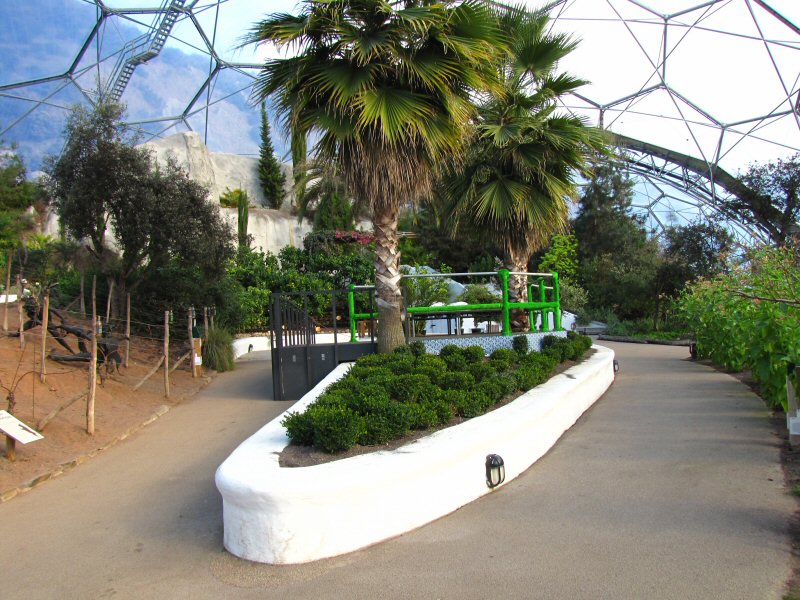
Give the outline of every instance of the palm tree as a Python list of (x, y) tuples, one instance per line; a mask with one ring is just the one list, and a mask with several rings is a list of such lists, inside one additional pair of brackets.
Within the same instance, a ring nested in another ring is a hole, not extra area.
[[(439, 189), (448, 207), (453, 233), (464, 218), (476, 221), (489, 230), (504, 253), (504, 266), (513, 272), (525, 272), (531, 255), (548, 241), (552, 234), (563, 231), (567, 225), (569, 211), (568, 200), (577, 198), (576, 176), (588, 170), (588, 157), (605, 148), (605, 136), (576, 117), (557, 113), (558, 97), (575, 90), (586, 82), (557, 71), (558, 61), (574, 49), (577, 43), (564, 35), (547, 33), (547, 16), (511, 9), (499, 15), (504, 28), (511, 38), (511, 52), (496, 66), (505, 92), (484, 98), (479, 107), (479, 116), (468, 155), (463, 163), (443, 172)], [(515, 299), (526, 298), (524, 278), (512, 278), (510, 294)]]
[(497, 70), (490, 68), (507, 44), (491, 12), (480, 0), (452, 1), (407, 0), (401, 4), (380, 0), (305, 0), (300, 15), (274, 14), (254, 26), (244, 43), (271, 42), (296, 54), (292, 57), (266, 61), (252, 92), (256, 102), (275, 94), (275, 107), (294, 140), (315, 139), (314, 158), (334, 164), (346, 183), (349, 195), (370, 208), (376, 241), (375, 281), (380, 323), (378, 339), (378, 351), (388, 351), (403, 343), (397, 222), (400, 208), (431, 192), (434, 166), (443, 159), (460, 157), (464, 136), (476, 110), (469, 97), (473, 90), (498, 90)]

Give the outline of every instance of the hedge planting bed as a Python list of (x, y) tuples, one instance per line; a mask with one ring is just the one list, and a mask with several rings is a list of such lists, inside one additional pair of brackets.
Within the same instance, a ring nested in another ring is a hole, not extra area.
[(463, 348), (453, 345), (445, 346), (438, 355), (426, 354), (422, 343), (417, 342), (398, 348), (394, 353), (369, 355), (359, 358), (346, 376), (332, 384), (303, 412), (289, 412), (281, 422), (293, 444), (313, 447), (327, 453), (341, 453), (357, 445), (374, 446), (402, 438), (411, 432), (444, 426), (458, 417), (471, 418), (484, 414), (505, 398), (528, 390), (546, 381), (562, 361), (580, 359), (591, 347), (591, 338), (570, 331), (565, 338), (548, 336), (543, 340), (541, 352), (528, 352), (527, 338), (519, 336), (514, 339), (513, 350), (496, 350), (487, 358), (479, 345)]

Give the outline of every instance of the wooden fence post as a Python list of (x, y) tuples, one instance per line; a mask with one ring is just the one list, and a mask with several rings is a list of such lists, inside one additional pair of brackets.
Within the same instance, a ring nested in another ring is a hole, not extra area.
[(110, 318), (110, 313), (113, 296), (114, 286), (114, 281), (112, 280), (109, 288), (109, 292), (107, 300), (107, 305), (105, 321), (108, 325)]
[(11, 273), (12, 253), (10, 249), (7, 254), (7, 271), (5, 283), (5, 297), (3, 318), (3, 322), (2, 326), (4, 335), (8, 333), (8, 309), (11, 280)]
[(193, 331), (194, 311), (194, 307), (190, 307), (188, 310), (188, 331), (190, 351), (190, 366), (193, 379), (197, 377), (197, 372), (195, 362), (195, 357), (194, 338)]
[(209, 318), (208, 311), (208, 307), (204, 307), (203, 309), (204, 319), (204, 333), (203, 337), (204, 343), (208, 341)]
[(85, 273), (81, 270), (80, 285), (80, 312), (81, 318), (86, 318), (85, 298), (84, 287)]
[(17, 285), (18, 293), (17, 302), (18, 308), (19, 328), (20, 349), (24, 350), (25, 346), (24, 329), (23, 306), (24, 287), (19, 273), (17, 276)]
[(46, 357), (46, 344), (49, 319), (49, 291), (47, 291), (44, 296), (43, 302), (42, 323), (41, 325), (42, 329), (42, 339), (41, 364), (40, 381), (45, 384), (46, 378), (46, 367), (45, 363)]
[(130, 337), (130, 317), (131, 301), (130, 294), (128, 292), (126, 302), (126, 316), (125, 339), (124, 364), (127, 369), (129, 365)]
[(164, 379), (165, 397), (170, 397), (169, 372), (169, 324), (170, 312), (169, 310), (164, 313), (164, 346), (163, 350), (164, 358)]
[(89, 371), (89, 389), (87, 397), (87, 409), (86, 413), (87, 421), (87, 433), (93, 436), (95, 428), (95, 405), (96, 385), (97, 363), (97, 325), (96, 302), (96, 276), (94, 274), (92, 284), (92, 296), (91, 355)]

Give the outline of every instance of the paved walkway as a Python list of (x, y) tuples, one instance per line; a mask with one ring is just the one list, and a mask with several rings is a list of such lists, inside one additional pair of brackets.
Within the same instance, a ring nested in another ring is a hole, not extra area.
[(790, 571), (790, 543), (786, 527), (796, 503), (783, 487), (777, 443), (762, 402), (732, 378), (686, 360), (686, 348), (607, 343), (617, 352), (622, 367), (615, 385), (545, 457), (515, 481), (452, 514), (418, 530), (352, 554), (307, 565), (277, 567), (240, 561), (222, 550), (221, 500), (213, 484), (214, 469), (240, 441), (290, 404), (270, 401), (271, 385), (267, 362), (245, 362), (234, 373), (223, 374), (199, 397), (176, 408), (138, 434), (69, 473), (0, 506), (0, 595), (9, 598), (205, 599), (210, 598), (476, 599), (480, 598), (605, 599), (778, 599)]

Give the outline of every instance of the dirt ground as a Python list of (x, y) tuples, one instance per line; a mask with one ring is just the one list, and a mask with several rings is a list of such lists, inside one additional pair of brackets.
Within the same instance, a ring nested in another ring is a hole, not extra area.
[[(87, 400), (83, 397), (61, 412), (40, 430), (44, 439), (25, 444), (16, 443), (16, 458), (12, 463), (5, 455), (5, 436), (0, 435), (0, 502), (11, 499), (17, 493), (79, 463), (122, 438), (158, 414), (194, 395), (210, 381), (209, 373), (192, 378), (187, 359), (170, 376), (170, 397), (165, 397), (163, 367), (136, 391), (132, 389), (157, 363), (162, 353), (163, 342), (133, 337), (131, 341), (129, 366), (107, 376), (98, 377), (95, 405), (95, 435), (87, 434)], [(0, 332), (0, 409), (8, 410), (8, 397), (12, 394), (16, 401), (13, 415), (35, 430), (43, 418), (67, 400), (88, 389), (88, 363), (62, 363), (45, 359), (45, 382), (40, 382), (41, 362), (41, 328), (37, 327), (25, 333), (25, 348), (21, 350), (19, 337), (10, 337)], [(188, 349), (177, 343), (172, 346), (170, 359), (173, 365)], [(17, 328), (16, 305), (11, 304), (8, 317), (9, 329)], [(64, 354), (65, 350), (48, 337), (47, 350)], [(0, 305), (0, 320), (4, 310)]]

